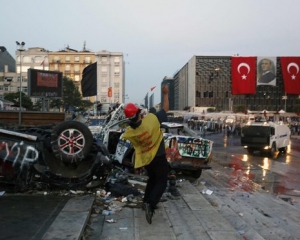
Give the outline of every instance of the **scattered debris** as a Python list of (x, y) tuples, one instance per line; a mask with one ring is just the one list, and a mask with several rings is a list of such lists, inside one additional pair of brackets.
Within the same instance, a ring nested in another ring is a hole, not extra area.
[(117, 222), (113, 219), (107, 219), (106, 222), (112, 223), (116, 223)]
[(281, 197), (281, 199), (285, 201), (290, 203), (291, 205), (295, 205), (294, 204), (296, 201), (293, 199), (289, 197), (284, 198), (286, 197)]
[(213, 192), (212, 190), (206, 189), (207, 190), (203, 190), (202, 193), (203, 194), (211, 195)]

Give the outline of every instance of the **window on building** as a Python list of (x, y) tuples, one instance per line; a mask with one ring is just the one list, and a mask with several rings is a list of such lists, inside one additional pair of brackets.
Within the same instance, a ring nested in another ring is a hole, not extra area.
[(120, 63), (120, 58), (121, 57), (118, 56), (114, 57), (114, 63), (117, 65), (121, 64)]
[(85, 63), (91, 63), (91, 58), (88, 56), (89, 57), (85, 57), (84, 60)]
[(53, 60), (55, 63), (60, 62), (60, 57), (58, 56), (54, 56)]
[(70, 65), (68, 63), (65, 67), (65, 71), (70, 71)]
[(75, 56), (74, 58), (74, 62), (79, 62), (80, 61), (80, 57), (79, 56)]
[(75, 72), (79, 72), (80, 70), (80, 69), (79, 65), (74, 65), (74, 70)]
[(66, 62), (70, 62), (70, 56), (66, 56), (65, 61)]
[(102, 77), (101, 80), (102, 83), (106, 83), (107, 82), (107, 78), (106, 77)]
[(54, 70), (57, 71), (58, 69), (58, 64), (54, 64)]
[(4, 87), (4, 91), (8, 92), (6, 91), (8, 91), (8, 87)]
[(27, 93), (27, 87), (22, 87), (22, 92)]
[(43, 60), (44, 59), (40, 56), (36, 56), (34, 59), (34, 63), (36, 63), (41, 64)]
[(80, 75), (75, 75), (75, 81), (80, 81)]
[(25, 63), (31, 63), (32, 61), (31, 57), (27, 56), (24, 56), (23, 61)]
[(114, 69), (114, 73), (115, 75), (119, 75), (120, 73), (120, 68), (119, 67), (115, 67)]
[(115, 88), (119, 88), (120, 84), (120, 83), (115, 82), (114, 85)]
[(0, 91), (3, 91), (3, 87), (4, 86), (0, 85)]
[(102, 62), (107, 62), (107, 57), (106, 56), (102, 56), (101, 61)]
[(107, 71), (107, 66), (101, 66), (101, 72), (106, 73)]

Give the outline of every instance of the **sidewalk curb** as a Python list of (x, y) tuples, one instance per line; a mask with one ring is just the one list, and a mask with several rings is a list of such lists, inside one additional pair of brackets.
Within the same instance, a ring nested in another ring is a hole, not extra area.
[(89, 195), (87, 196), (83, 196), (71, 198), (56, 218), (42, 238), (44, 240), (49, 240), (60, 239), (69, 240), (80, 239), (83, 232), (85, 228), (87, 222), (90, 216), (95, 197)]

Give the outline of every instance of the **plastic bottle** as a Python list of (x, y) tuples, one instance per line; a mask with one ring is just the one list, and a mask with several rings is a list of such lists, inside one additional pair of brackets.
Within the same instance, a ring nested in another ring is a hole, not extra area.
[(110, 215), (111, 215), (112, 211), (107, 210), (103, 210), (102, 213), (102, 215), (107, 215), (105, 216)]

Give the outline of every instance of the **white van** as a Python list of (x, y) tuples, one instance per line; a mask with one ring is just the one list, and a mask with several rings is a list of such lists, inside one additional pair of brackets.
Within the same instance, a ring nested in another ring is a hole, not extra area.
[(276, 151), (286, 152), (288, 146), (290, 142), (290, 138), (291, 134), (289, 127), (281, 122), (276, 123), (264, 121), (265, 122), (249, 122), (242, 127), (241, 134), (241, 144), (244, 148), (248, 150), (248, 153), (252, 153), (256, 150), (269, 152), (270, 156), (273, 157)]

